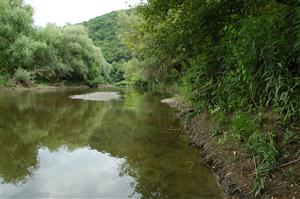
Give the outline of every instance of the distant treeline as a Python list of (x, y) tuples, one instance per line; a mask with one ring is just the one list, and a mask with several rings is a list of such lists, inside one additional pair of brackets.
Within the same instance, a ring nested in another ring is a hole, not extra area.
[(75, 83), (83, 83), (91, 86), (106, 82), (109, 77), (110, 70), (110, 66), (105, 60), (99, 47), (96, 47), (88, 36), (88, 32), (85, 27), (78, 25), (67, 25), (63, 27), (59, 27), (53, 24), (49, 24), (44, 28), (33, 26), (33, 10), (31, 6), (25, 4), (23, 0), (0, 0), (0, 84), (8, 86), (12, 82), (25, 84), (29, 84), (33, 81), (50, 82), (56, 82), (69, 81)]

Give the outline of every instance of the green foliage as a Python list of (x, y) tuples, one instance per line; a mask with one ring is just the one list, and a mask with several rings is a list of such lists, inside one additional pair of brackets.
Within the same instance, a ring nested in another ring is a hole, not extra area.
[(95, 46), (92, 41), (88, 36), (88, 31), (83, 26), (77, 25), (67, 25), (63, 27), (58, 27), (52, 24), (48, 24), (45, 28), (37, 28), (33, 26), (32, 14), (33, 12), (32, 8), (24, 3), (23, 0), (0, 0), (0, 68), (3, 74), (12, 75), (16, 76), (16, 80), (24, 83), (30, 80), (26, 74), (30, 71), (32, 78), (41, 81), (45, 80), (51, 82), (66, 81), (84, 83), (92, 86), (109, 81), (110, 66), (106, 61), (103, 56), (100, 48)]
[[(24, 4), (22, 0), (1, 0), (0, 3), (0, 69), (8, 71), (12, 73), (18, 66), (17, 66), (19, 58), (24, 56), (26, 60), (24, 60), (25, 63), (28, 62), (28, 55), (32, 52), (27, 48), (23, 48), (27, 38), (33, 31), (32, 23), (32, 19), (33, 11), (31, 7)], [(19, 52), (21, 54), (17, 54), (16, 51), (18, 47), (20, 47)]]
[(299, 141), (300, 139), (300, 138), (295, 132), (290, 130), (286, 130), (284, 134), (284, 138), (283, 143), (286, 144), (292, 144)]
[(38, 78), (45, 79), (52, 81), (56, 81), (67, 80), (73, 82), (84, 82), (91, 86), (109, 81), (110, 66), (105, 60), (101, 52), (101, 49), (94, 45), (91, 39), (89, 39), (87, 30), (83, 26), (77, 25), (68, 25), (62, 28), (49, 24), (45, 28), (40, 30), (37, 37), (43, 45), (40, 45), (39, 51), (34, 55), (34, 65), (36, 66)]
[(238, 113), (233, 116), (232, 122), (232, 132), (235, 138), (243, 142), (248, 150), (252, 153), (259, 164), (257, 168), (257, 175), (260, 175), (275, 168), (277, 163), (276, 158), (278, 154), (274, 141), (272, 132), (268, 132), (266, 133), (262, 132), (262, 128), (257, 117), (250, 116), (244, 113)]
[(273, 140), (272, 135), (266, 135), (262, 133), (264, 132), (255, 132), (249, 139), (247, 145), (246, 145), (248, 150), (252, 152), (259, 163), (258, 167), (257, 168), (257, 175), (261, 175), (270, 171), (271, 170), (275, 169), (277, 165), (277, 159), (278, 152), (275, 145)]
[(181, 79), (185, 95), (200, 108), (220, 106), (226, 113), (241, 109), (247, 111), (255, 109), (260, 106), (270, 106), (281, 114), (283, 120), (294, 121), (299, 118), (300, 92), (299, 79), (300, 73), (299, 68), (299, 40), (300, 26), (299, 9), (286, 3), (270, 1), (234, 1), (230, 4), (226, 1), (199, 1), (193, 0), (171, 1), (159, 1), (153, 0), (144, 5), (139, 6), (136, 10), (141, 19), (132, 21), (138, 23), (132, 27), (130, 44), (141, 61), (151, 60), (147, 70), (155, 81), (167, 81), (171, 79)]
[[(119, 39), (117, 34), (118, 30), (118, 16), (120, 11), (115, 11), (110, 13), (109, 13), (82, 23), (86, 27), (89, 29), (89, 35), (94, 42), (97, 46), (101, 47), (104, 56), (109, 63), (124, 61), (130, 60), (131, 56), (131, 52), (124, 45)], [(130, 10), (129, 10), (125, 12), (130, 12)]]
[(10, 76), (8, 74), (2, 73), (0, 71), (0, 88), (1, 86), (5, 87), (9, 87), (11, 84), (10, 80)]
[(123, 63), (117, 62), (119, 63), (115, 62), (113, 64), (112, 62), (112, 67), (111, 71), (109, 75), (111, 83), (112, 82), (120, 82), (124, 80), (124, 72), (122, 70)]
[(300, 111), (300, 87), (299, 83), (300, 73), (299, 67), (300, 15), (297, 3), (285, 3), (281, 1), (234, 1), (230, 4), (226, 1), (198, 1), (194, 0), (164, 1), (151, 0), (137, 8), (135, 13), (123, 17), (121, 36), (122, 40), (132, 49), (133, 53), (140, 61), (140, 68), (143, 68), (143, 78), (147, 81), (164, 82), (181, 80), (182, 87), (180, 91), (201, 110), (211, 107), (218, 107), (226, 113), (231, 113), (237, 111), (256, 112), (259, 107), (271, 108), (281, 115), (281, 119), (287, 123), (299, 121)]
[(197, 109), (203, 110), (208, 105), (206, 101), (207, 100), (208, 102), (211, 97), (213, 86), (213, 81), (211, 76), (209, 73), (209, 67), (211, 66), (206, 63), (207, 56), (204, 54), (196, 58), (191, 62), (191, 66), (186, 72), (183, 78), (182, 79), (182, 90), (184, 94), (185, 95), (199, 108)]
[(141, 62), (137, 59), (133, 59), (129, 61), (124, 63), (122, 67), (123, 73), (124, 71), (124, 76), (127, 81), (129, 85), (142, 86), (143, 86), (147, 83), (146, 82), (143, 78), (142, 80), (143, 76), (142, 73), (143, 73), (141, 65)]
[(265, 179), (269, 172), (276, 169), (278, 152), (274, 139), (274, 132), (263, 132), (259, 120), (259, 116), (251, 116), (248, 114), (241, 112), (235, 114), (232, 119), (232, 133), (235, 138), (239, 141), (241, 141), (246, 148), (253, 156), (255, 163), (256, 181), (256, 186), (254, 189), (257, 195), (264, 187)]
[(253, 134), (259, 129), (259, 122), (257, 118), (249, 116), (248, 114), (241, 112), (235, 114), (232, 119), (232, 123), (233, 133), (234, 137), (240, 141), (247, 142), (252, 135)]
[(225, 112), (220, 110), (220, 107), (218, 107), (210, 111), (212, 118), (213, 123), (214, 121), (214, 129), (212, 131), (212, 135), (215, 136), (217, 136), (226, 133), (226, 129), (228, 126), (229, 120)]
[(241, 81), (238, 82), (250, 91), (248, 95), (243, 99), (248, 99), (248, 104), (256, 105), (259, 103), (266, 105), (272, 105), (282, 116), (285, 120), (290, 119), (294, 119), (299, 116), (299, 112), (297, 111), (299, 95), (299, 72), (297, 64), (297, 50), (293, 47), (295, 35), (299, 30), (296, 25), (300, 20), (295, 14), (296, 10), (289, 8), (274, 5), (275, 9), (279, 10), (275, 13), (269, 13), (259, 16), (253, 16), (245, 18), (241, 27), (238, 33), (238, 38), (237, 42), (233, 47), (233, 64), (237, 66), (236, 73)]
[[(63, 64), (64, 65), (71, 68), (66, 68), (67, 72), (67, 78), (70, 78), (72, 80), (87, 81), (89, 72), (93, 72), (95, 76), (90, 76), (91, 80), (99, 78), (97, 76), (102, 74), (99, 72), (103, 72), (103, 75), (106, 75), (108, 69), (108, 65), (105, 60), (101, 53), (101, 50), (93, 45), (92, 41), (88, 38), (88, 34), (86, 29), (82, 26), (77, 25), (73, 26), (69, 25), (62, 29), (62, 39), (58, 48), (62, 56)], [(96, 67), (100, 67), (98, 71)]]
[(104, 70), (105, 70), (105, 69), (101, 72), (97, 66), (95, 65), (89, 69), (86, 79), (88, 85), (92, 87), (94, 87), (98, 85), (103, 84), (107, 82), (107, 75)]
[(264, 132), (255, 132), (249, 139), (247, 143), (246, 144), (247, 149), (253, 154), (253, 157), (257, 165), (256, 168), (256, 185), (253, 191), (255, 191), (255, 195), (259, 195), (260, 191), (264, 189), (264, 186), (265, 180), (269, 173), (275, 169), (276, 169), (277, 165), (277, 161), (278, 151), (275, 145), (273, 137), (270, 135), (266, 135), (262, 133)]

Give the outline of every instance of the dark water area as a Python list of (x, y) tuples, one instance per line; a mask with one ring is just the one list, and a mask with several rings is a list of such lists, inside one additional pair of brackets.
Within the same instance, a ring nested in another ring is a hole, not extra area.
[[(138, 198), (153, 199), (157, 198), (168, 199), (222, 199), (222, 194), (216, 183), (215, 178), (203, 164), (199, 150), (189, 146), (187, 137), (182, 129), (183, 125), (176, 115), (176, 111), (159, 101), (167, 96), (162, 94), (138, 91), (131, 89), (119, 90), (122, 96), (122, 100), (100, 101), (87, 101), (68, 98), (73, 95), (103, 91), (101, 90), (73, 90), (58, 90), (14, 91), (0, 93), (0, 198), (101, 198), (109, 199)], [(105, 89), (105, 91), (117, 91), (113, 89)]]

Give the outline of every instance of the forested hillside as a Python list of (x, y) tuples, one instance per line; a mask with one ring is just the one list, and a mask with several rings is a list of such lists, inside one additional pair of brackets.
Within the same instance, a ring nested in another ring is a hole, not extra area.
[(103, 15), (82, 23), (86, 27), (89, 29), (89, 35), (95, 43), (97, 45), (101, 47), (104, 56), (109, 63), (118, 62), (125, 60), (131, 59), (131, 53), (127, 47), (122, 43), (118, 37), (118, 21), (120, 12), (124, 12), (128, 13), (131, 11), (129, 10), (125, 11), (116, 11)]
[(122, 15), (124, 13), (130, 14), (134, 10), (130, 9), (131, 10), (116, 11), (94, 18), (82, 23), (80, 23), (89, 29), (89, 35), (97, 46), (100, 46), (103, 54), (106, 60), (112, 65), (112, 69), (110, 75), (110, 82), (119, 82), (124, 80), (124, 74), (123, 63), (131, 59), (132, 57), (132, 53), (130, 49), (120, 40), (119, 35), (119, 31), (120, 27), (119, 22)]
[[(218, 137), (220, 144), (225, 143), (232, 138), (248, 151), (255, 161), (255, 168), (256, 184), (253, 193), (258, 194), (263, 188), (270, 175), (278, 169), (278, 162), (283, 159), (287, 162), (299, 158), (300, 152), (299, 147), (300, 87), (300, 4), (298, 0), (284, 1), (274, 0), (256, 1), (247, 1), (227, 0), (215, 1), (183, 0), (178, 1), (166, 0), (148, 0), (147, 4), (140, 5), (135, 10), (135, 14), (124, 15), (120, 20), (120, 36), (123, 42), (132, 50), (134, 58), (124, 65), (125, 77), (134, 82), (146, 82), (152, 85), (162, 84), (176, 87), (179, 94), (187, 99), (197, 108), (198, 112), (208, 112), (214, 121), (215, 128), (211, 134)], [(300, 169), (296, 166), (289, 169), (295, 170), (293, 178)]]
[(67, 25), (63, 27), (59, 27), (49, 23), (45, 28), (35, 27), (33, 24), (33, 10), (30, 6), (25, 4), (22, 0), (0, 0), (0, 85), (8, 86), (13, 83), (19, 83), (25, 85), (31, 85), (33, 81), (50, 82), (59, 82), (66, 81), (76, 83), (83, 83), (91, 86), (107, 82), (110, 71), (110, 66), (103, 57), (100, 48), (95, 46), (90, 38), (89, 40), (87, 29), (79, 25)]

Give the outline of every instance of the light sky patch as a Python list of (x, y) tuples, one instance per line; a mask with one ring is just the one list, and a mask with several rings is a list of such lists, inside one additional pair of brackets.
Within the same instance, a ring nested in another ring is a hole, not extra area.
[(34, 9), (35, 13), (34, 17), (35, 25), (42, 26), (46, 25), (48, 23), (54, 23), (61, 26), (65, 25), (67, 23), (73, 23), (71, 24), (82, 22), (101, 15), (117, 10), (126, 9), (132, 6), (136, 5), (142, 1), (140, 0), (25, 0), (26, 3), (31, 5)]

